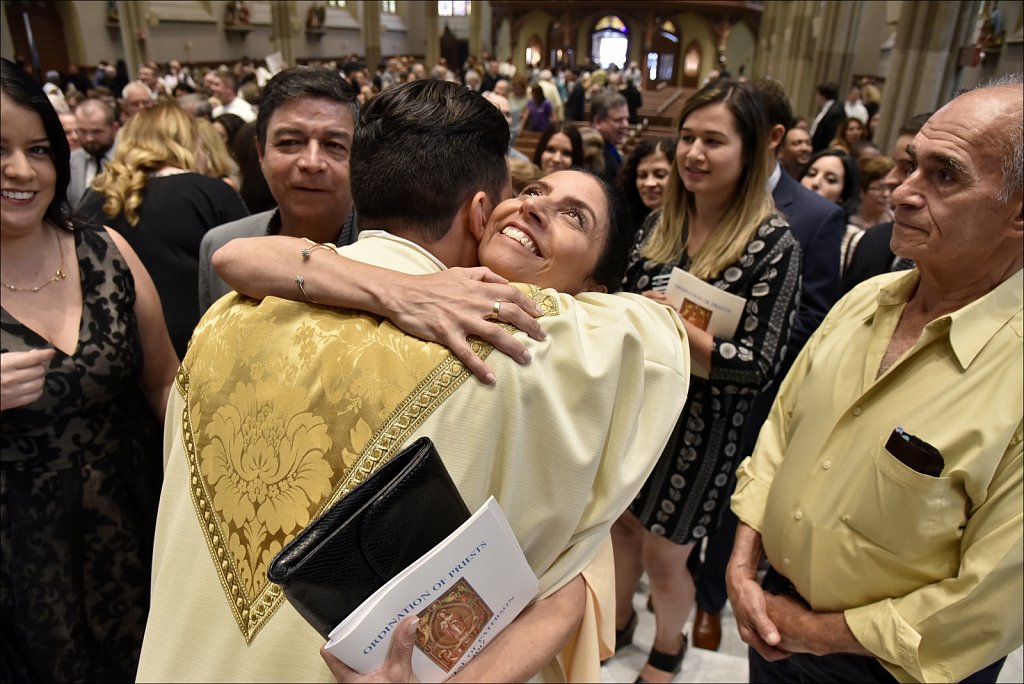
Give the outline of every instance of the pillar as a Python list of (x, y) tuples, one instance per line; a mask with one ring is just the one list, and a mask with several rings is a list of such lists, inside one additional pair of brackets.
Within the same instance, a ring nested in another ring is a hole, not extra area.
[(294, 4), (285, 0), (271, 0), (271, 40), (277, 51), (281, 53), (282, 59), (289, 66), (295, 66), (293, 42), (292, 38), (294, 30), (294, 17), (295, 9)]
[[(478, 0), (472, 0), (470, 4), (468, 54), (475, 55), (480, 59), (485, 49), (483, 42), (483, 3)], [(492, 53), (492, 56), (497, 57), (495, 46), (492, 41), (491, 45), (487, 47), (487, 51)], [(461, 65), (448, 65), (454, 70), (461, 67)], [(434, 11), (436, 16), (436, 3), (430, 2), (435, 7)]]
[(915, 115), (936, 110), (952, 98), (958, 85), (960, 68), (957, 63), (961, 47), (970, 42), (980, 2), (957, 2), (944, 0), (926, 3), (904, 2), (901, 10), (891, 66), (883, 87), (879, 129), (883, 139), (878, 142), (884, 153), (889, 154), (895, 141), (898, 129), (906, 120)]
[[(426, 11), (426, 25), (425, 36), (426, 42), (424, 64), (429, 72), (437, 62), (440, 56), (440, 36), (438, 12), (436, 2), (431, 1), (422, 3)], [(452, 71), (458, 71), (462, 65), (448, 65)]]
[[(119, 0), (118, 5), (118, 13), (122, 46), (129, 76), (131, 80), (135, 79), (139, 67), (149, 61), (147, 42), (149, 35), (149, 29), (147, 20), (148, 10), (148, 2), (141, 1), (135, 2), (131, 1)], [(140, 41), (140, 34), (145, 38)], [(114, 94), (120, 98), (120, 93)]]
[[(381, 37), (380, 3), (375, 0), (365, 0), (361, 3), (362, 11), (362, 35), (366, 53), (366, 65), (371, 71), (375, 69), (382, 59)], [(433, 4), (436, 8), (436, 3), (426, 3)]]
[(860, 27), (863, 4), (859, 2), (839, 2), (833, 1), (822, 3), (823, 10), (820, 19), (820, 30), (816, 32), (816, 46), (814, 60), (816, 71), (814, 75), (815, 87), (819, 82), (834, 81), (839, 85), (839, 97), (844, 100), (851, 84), (854, 52)]
[(815, 89), (818, 84), (825, 81), (834, 81), (840, 85), (840, 95), (845, 96), (844, 86), (848, 85), (852, 72), (853, 52), (859, 27), (861, 8), (859, 3), (837, 2), (833, 1), (821, 3), (805, 0), (794, 2), (777, 2), (765, 3), (761, 26), (761, 38), (756, 49), (753, 72), (756, 76), (771, 78), (782, 85), (790, 98), (795, 115), (812, 117), (816, 114)]
[[(649, 72), (647, 61), (647, 56), (652, 50), (655, 31), (655, 17), (653, 11), (647, 11), (645, 18), (643, 40), (636, 60), (641, 69), (642, 75), (642, 81), (641, 90), (647, 90), (650, 83)], [(676, 81), (673, 85), (680, 86), (682, 82), (683, 72), (683, 61), (685, 58), (684, 49), (681, 45), (678, 50), (679, 62), (675, 67)], [(678, 37), (682, 42), (682, 36)]]
[(815, 40), (814, 31), (814, 20), (818, 3), (807, 0), (799, 0), (794, 2), (773, 2), (765, 4), (761, 27), (762, 39), (758, 41), (754, 63), (754, 76), (774, 79), (781, 84), (789, 96), (796, 114), (806, 116), (814, 107), (813, 92), (813, 64)]

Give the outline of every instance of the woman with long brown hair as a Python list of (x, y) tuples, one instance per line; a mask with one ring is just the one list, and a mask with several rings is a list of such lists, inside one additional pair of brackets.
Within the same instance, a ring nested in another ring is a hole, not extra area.
[(66, 193), (70, 174), (68, 143), (56, 113), (37, 83), (10, 61), (0, 63), (0, 296), (0, 539), (3, 561), (0, 573), (0, 681), (134, 681), (148, 610), (153, 532), (162, 476), (161, 429), (169, 389), (178, 365), (163, 320), (159, 299), (147, 271), (123, 238), (114, 231), (90, 229), (68, 218)]
[(829, 144), (829, 148), (834, 149), (840, 149), (849, 155), (853, 154), (854, 148), (858, 143), (866, 137), (864, 123), (859, 119), (850, 117), (843, 120), (838, 126), (835, 137)]
[(617, 648), (630, 642), (637, 618), (631, 600), (642, 571), (647, 570), (657, 626), (653, 648), (640, 676), (646, 682), (669, 682), (680, 669), (688, 639), (681, 632), (694, 602), (694, 583), (685, 566), (692, 547), (716, 530), (722, 508), (727, 507), (746, 414), (755, 395), (772, 380), (784, 353), (797, 301), (801, 262), (799, 246), (773, 204), (767, 188), (771, 163), (768, 157), (768, 129), (760, 97), (746, 85), (722, 79), (709, 84), (692, 96), (681, 113), (680, 131), (663, 207), (649, 216), (638, 235), (624, 288), (668, 304), (664, 291), (674, 266), (709, 284), (746, 300), (734, 335), (712, 335), (686, 313), (682, 314), (693, 366), (707, 369), (707, 378), (692, 374), (689, 392), (677, 426), (651, 476), (631, 506), (613, 526), (617, 599)]

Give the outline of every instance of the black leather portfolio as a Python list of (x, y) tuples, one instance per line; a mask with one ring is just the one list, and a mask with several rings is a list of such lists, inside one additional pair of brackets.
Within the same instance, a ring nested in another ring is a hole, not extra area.
[(324, 637), (379, 588), (442, 541), (469, 518), (470, 514), (432, 442), (424, 436), (402, 451), (299, 533), (273, 560), (268, 570), (268, 579), (282, 587), (287, 599), (310, 624)]

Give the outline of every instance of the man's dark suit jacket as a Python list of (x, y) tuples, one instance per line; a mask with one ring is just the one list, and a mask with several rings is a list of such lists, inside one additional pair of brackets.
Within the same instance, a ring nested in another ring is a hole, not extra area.
[(600, 174), (603, 179), (610, 184), (615, 185), (619, 172), (622, 166), (621, 158), (615, 146), (605, 142), (603, 153), (604, 157), (604, 172)]
[(626, 100), (629, 113), (629, 122), (633, 125), (639, 123), (638, 118), (638, 111), (643, 102), (641, 92), (631, 84), (620, 92)]
[[(90, 159), (90, 155), (84, 149), (80, 148), (71, 152), (69, 163), (70, 175), (67, 197), (70, 207), (74, 210), (79, 210), (86, 193), (89, 189), (85, 182), (87, 171), (87, 165)], [(103, 155), (104, 167), (113, 159), (116, 143)]]
[(871, 227), (864, 232), (856, 246), (843, 277), (842, 290), (844, 294), (850, 291), (853, 287), (867, 279), (891, 271), (896, 258), (890, 247), (890, 242), (893, 230), (893, 222), (888, 222)]
[(802, 281), (799, 307), (781, 367), (772, 384), (756, 397), (747, 416), (742, 447), (744, 457), (751, 453), (762, 424), (766, 419), (780, 385), (799, 352), (838, 298), (840, 291), (840, 246), (845, 230), (845, 221), (842, 209), (836, 204), (805, 188), (783, 171), (773, 193), (776, 209), (787, 217), (791, 231), (801, 246), (802, 256)]
[(499, 76), (493, 76), (488, 73), (483, 76), (481, 83), (479, 93), (485, 93), (493, 90), (497, 82), (503, 77)]
[(844, 103), (840, 101), (836, 101), (829, 109), (816, 128), (811, 140), (813, 152), (817, 152), (827, 148), (835, 136), (840, 123), (846, 118)]
[(576, 82), (570, 92), (564, 106), (565, 119), (568, 121), (585, 121), (585, 89), (581, 83)]

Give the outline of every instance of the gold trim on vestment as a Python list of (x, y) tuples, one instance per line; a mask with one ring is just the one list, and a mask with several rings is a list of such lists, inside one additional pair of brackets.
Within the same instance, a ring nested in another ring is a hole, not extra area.
[[(457, 357), (451, 355), (444, 362), (433, 370), (416, 389), (395, 411), (375, 434), (346, 478), (335, 490), (318, 515), (339, 501), (373, 473), (383, 463), (390, 459), (398, 449), (423, 422), (469, 375), (466, 368)], [(473, 352), (483, 360), (494, 350), (491, 345), (478, 339), (474, 339), (469, 342)]]
[(188, 403), (189, 376), (186, 367), (182, 363), (176, 377), (177, 384), (182, 397), (186, 400), (182, 412), (182, 438), (188, 462), (190, 494), (219, 579), (239, 628), (247, 644), (251, 643), (260, 629), (281, 603), (283, 596), (279, 586), (268, 582), (253, 601), (247, 601), (243, 588), (237, 580), (238, 572), (234, 558), (225, 547), (222, 536), (218, 532), (220, 520), (214, 520), (215, 515), (209, 502), (212, 497), (200, 473)]

